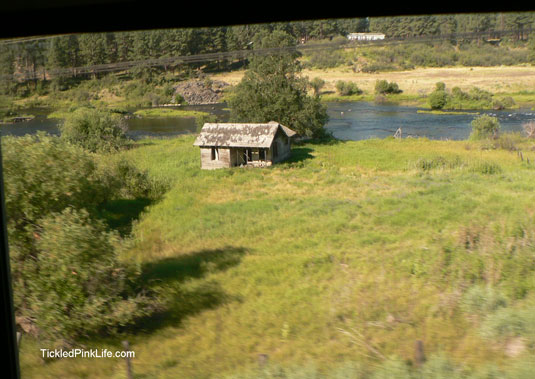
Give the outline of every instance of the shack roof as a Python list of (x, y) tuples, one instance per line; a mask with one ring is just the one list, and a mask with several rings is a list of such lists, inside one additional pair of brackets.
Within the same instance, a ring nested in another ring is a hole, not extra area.
[(269, 148), (271, 145), (279, 128), (288, 137), (293, 137), (296, 133), (292, 130), (274, 121), (267, 123), (205, 123), (193, 145), (197, 146), (210, 146), (233, 147), (246, 147)]

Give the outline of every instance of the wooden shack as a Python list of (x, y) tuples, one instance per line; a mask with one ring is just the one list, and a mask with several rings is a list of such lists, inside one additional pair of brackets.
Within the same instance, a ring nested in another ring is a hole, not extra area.
[(250, 166), (257, 167), (268, 166), (286, 159), (291, 155), (291, 138), (297, 133), (275, 121), (267, 123), (205, 123), (199, 135), (193, 144), (200, 147), (201, 169), (209, 169), (226, 168), (238, 166)]

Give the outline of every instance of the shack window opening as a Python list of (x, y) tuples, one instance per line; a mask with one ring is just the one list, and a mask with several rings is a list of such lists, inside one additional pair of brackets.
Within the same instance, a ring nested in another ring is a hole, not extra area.
[(260, 149), (259, 152), (259, 160), (264, 161), (266, 160), (266, 151), (264, 149)]
[(213, 147), (211, 150), (211, 160), (219, 160), (219, 155), (218, 148)]

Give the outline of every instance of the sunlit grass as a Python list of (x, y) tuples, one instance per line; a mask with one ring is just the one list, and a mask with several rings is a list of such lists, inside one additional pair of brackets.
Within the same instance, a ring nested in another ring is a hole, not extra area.
[[(512, 225), (535, 213), (534, 168), (526, 159), (534, 160), (533, 142), (519, 138), (513, 141), (524, 150), (524, 162), (515, 151), (492, 148), (490, 141), (432, 141), (425, 139), (376, 139), (325, 144), (310, 143), (293, 146), (294, 157), (284, 163), (261, 169), (236, 168), (211, 171), (200, 170), (199, 150), (193, 146), (194, 135), (175, 138), (141, 140), (134, 148), (121, 153), (154, 178), (168, 184), (170, 189), (158, 203), (149, 205), (132, 227), (133, 245), (121, 258), (140, 263), (147, 279), (146, 285), (158, 291), (174, 304), (167, 315), (143, 323), (143, 332), (128, 332), (120, 339), (128, 339), (136, 353), (133, 372), (141, 377), (217, 377), (257, 367), (258, 354), (269, 354), (269, 361), (285, 366), (314, 364), (322, 371), (346, 361), (357, 361), (374, 368), (390, 355), (413, 360), (415, 339), (424, 340), (426, 354), (445, 352), (452, 360), (476, 367), (490, 362), (499, 365), (509, 361), (503, 350), (483, 339), (469, 319), (458, 308), (460, 296), (470, 283), (466, 282), (463, 265), (447, 254), (458, 247), (459, 233), (471, 226)], [(124, 362), (112, 360), (63, 360), (42, 365), (35, 357), (39, 344), (32, 340), (22, 346), (22, 376), (56, 377), (61, 376), (124, 377)], [(117, 344), (117, 338), (97, 342), (98, 346)]]

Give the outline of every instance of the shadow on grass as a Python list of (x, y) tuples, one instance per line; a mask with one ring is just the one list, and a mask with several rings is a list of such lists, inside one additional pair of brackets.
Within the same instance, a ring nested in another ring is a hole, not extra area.
[(138, 219), (140, 215), (146, 207), (152, 204), (156, 200), (145, 198), (139, 198), (137, 199), (122, 199), (112, 200), (104, 204), (99, 210), (101, 215), (106, 221), (110, 228), (118, 231), (121, 236), (124, 236), (130, 234), (133, 221)]
[(292, 151), (300, 146), (309, 145), (335, 145), (346, 142), (336, 138), (330, 132), (326, 132), (324, 137), (316, 138), (307, 138), (296, 140), (293, 144)]
[[(246, 248), (236, 247), (226, 247), (221, 249), (203, 250), (185, 255), (167, 258), (144, 265), (142, 271), (138, 285), (147, 291), (154, 292), (158, 297), (161, 303), (161, 309), (149, 317), (142, 320), (138, 324), (137, 331), (151, 332), (166, 326), (178, 326), (184, 318), (200, 313), (204, 310), (213, 309), (227, 302), (235, 299), (224, 292), (216, 281), (210, 280), (201, 280), (208, 274), (226, 270), (239, 264), (243, 255), (247, 253)], [(193, 279), (202, 279), (198, 281), (190, 281)]]
[(305, 147), (293, 147), (291, 151), (291, 156), (283, 162), (286, 163), (292, 163), (301, 162), (313, 158), (313, 154), (312, 156), (311, 153), (313, 149)]

